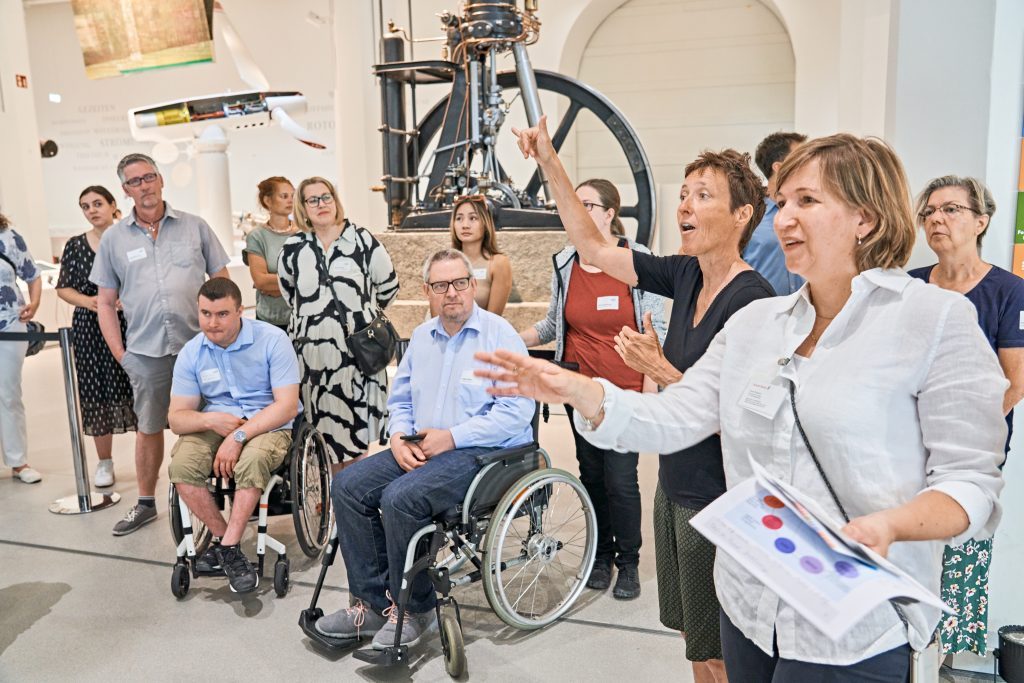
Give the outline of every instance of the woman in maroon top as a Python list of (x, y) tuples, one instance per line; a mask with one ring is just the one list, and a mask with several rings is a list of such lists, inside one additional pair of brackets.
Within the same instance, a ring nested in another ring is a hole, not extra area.
[[(520, 334), (528, 347), (556, 341), (556, 362), (578, 364), (580, 372), (588, 376), (604, 378), (623, 388), (638, 390), (645, 388), (645, 376), (627, 367), (615, 350), (614, 336), (625, 326), (641, 332), (646, 314), (659, 338), (664, 340), (663, 298), (626, 285), (579, 258), (574, 247), (569, 246), (553, 257), (552, 298), (546, 318)], [(641, 502), (637, 477), (638, 453), (619, 453), (596, 448), (580, 436), (573, 425), (571, 408), (566, 406), (574, 436), (581, 479), (593, 503), (598, 525), (597, 557), (587, 586), (602, 590), (610, 587), (613, 562), (619, 571), (613, 594), (617, 599), (633, 599), (640, 595), (638, 565), (641, 542)], [(608, 244), (626, 246), (643, 253), (650, 253), (647, 248), (626, 238), (619, 216), (620, 199), (617, 189), (607, 180), (587, 180), (576, 188), (577, 195)]]

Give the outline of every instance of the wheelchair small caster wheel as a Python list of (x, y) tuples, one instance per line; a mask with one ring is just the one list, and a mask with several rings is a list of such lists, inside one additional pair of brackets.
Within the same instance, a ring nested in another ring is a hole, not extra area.
[(466, 671), (467, 663), (464, 640), (461, 626), (453, 608), (443, 608), (440, 613), (439, 626), (442, 648), (445, 660), (445, 667), (448, 674), (453, 678), (460, 678)]
[(190, 575), (188, 566), (185, 564), (175, 564), (172, 571), (171, 588), (172, 593), (176, 598), (181, 599), (187, 595), (190, 585)]
[(275, 562), (274, 575), (274, 590), (278, 597), (284, 597), (287, 593), (290, 587), (289, 568), (289, 560), (286, 558), (280, 558)]

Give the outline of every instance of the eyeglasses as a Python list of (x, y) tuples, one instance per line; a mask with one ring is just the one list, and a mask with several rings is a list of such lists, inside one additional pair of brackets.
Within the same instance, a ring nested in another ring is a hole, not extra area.
[(927, 207), (918, 214), (919, 219), (923, 222), (929, 218), (937, 211), (941, 211), (946, 217), (952, 217), (963, 211), (970, 211), (973, 213), (978, 213), (973, 208), (951, 202), (947, 202), (938, 207)]
[(440, 281), (427, 283), (434, 294), (446, 294), (450, 286), (453, 287), (457, 291), (465, 291), (470, 285), (470, 277), (464, 277), (448, 281)]
[(137, 187), (141, 186), (143, 182), (148, 183), (154, 182), (159, 176), (159, 174), (150, 172), (138, 177), (124, 180), (124, 184), (133, 187)]
[(314, 196), (304, 199), (304, 204), (311, 207), (317, 207), (322, 204), (326, 205), (330, 205), (334, 203), (334, 197), (330, 193), (326, 193), (319, 196)]
[(608, 207), (588, 201), (582, 201), (581, 203), (588, 212), (592, 211), (593, 208), (597, 207), (603, 209), (607, 209)]

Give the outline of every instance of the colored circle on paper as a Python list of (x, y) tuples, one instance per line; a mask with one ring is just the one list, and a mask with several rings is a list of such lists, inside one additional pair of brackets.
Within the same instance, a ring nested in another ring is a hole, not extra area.
[(839, 575), (848, 578), (856, 578), (859, 573), (855, 565), (849, 562), (840, 560), (834, 564), (834, 568)]
[(781, 528), (783, 524), (782, 520), (778, 517), (774, 515), (765, 515), (761, 520), (763, 525), (769, 529), (773, 530), (777, 530)]
[(762, 500), (765, 505), (770, 508), (776, 509), (780, 509), (784, 507), (784, 503), (776, 497), (772, 495), (766, 495)]
[(822, 572), (824, 568), (823, 564), (818, 558), (811, 556), (805, 556), (800, 559), (799, 563), (802, 568), (809, 573), (814, 574), (818, 574)]
[(793, 541), (788, 538), (780, 537), (775, 540), (774, 545), (777, 550), (785, 554), (789, 554), (795, 551), (795, 545)]

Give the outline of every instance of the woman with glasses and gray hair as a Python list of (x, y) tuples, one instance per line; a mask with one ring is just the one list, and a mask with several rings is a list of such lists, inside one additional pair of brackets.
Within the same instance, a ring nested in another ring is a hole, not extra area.
[[(556, 341), (555, 359), (590, 377), (605, 377), (624, 389), (655, 391), (657, 386), (641, 372), (628, 366), (615, 350), (615, 336), (625, 327), (641, 333), (650, 327), (656, 333), (659, 343), (663, 343), (666, 331), (663, 298), (621, 282), (580, 256), (573, 245), (552, 256), (553, 268), (550, 305), (545, 318), (519, 334), (528, 348)], [(641, 594), (638, 567), (641, 542), (641, 500), (637, 476), (638, 452), (614, 453), (610, 450), (592, 446), (573, 428), (580, 478), (594, 504), (598, 527), (597, 558), (586, 586), (604, 591), (610, 586), (613, 563), (619, 570), (612, 596), (618, 599), (635, 599)], [(627, 238), (619, 216), (620, 198), (617, 188), (607, 179), (590, 179), (577, 186), (576, 193), (606, 243), (650, 255), (646, 246)], [(566, 409), (572, 426), (573, 409), (567, 405)]]
[[(976, 178), (947, 175), (931, 180), (918, 197), (916, 209), (919, 225), (923, 228), (928, 244), (938, 257), (938, 263), (909, 271), (910, 275), (945, 289), (964, 294), (977, 310), (978, 322), (1010, 385), (1004, 395), (1002, 408), (1006, 416), (1007, 436), (1004, 451), (1008, 455), (1014, 406), (1024, 397), (1024, 330), (1021, 325), (1024, 314), (1024, 279), (982, 260), (980, 253), (981, 244), (996, 208), (991, 192)], [(986, 651), (989, 565), (991, 561), (992, 541), (971, 539), (961, 546), (946, 546), (942, 562), (941, 598), (959, 613), (944, 620), (940, 631), (943, 653), (949, 655), (966, 651), (983, 656)]]
[(307, 387), (313, 423), (333, 452), (341, 468), (366, 454), (370, 444), (381, 437), (387, 394), (387, 379), (384, 371), (368, 377), (360, 371), (346, 341), (351, 334), (365, 327), (397, 296), (399, 283), (389, 254), (371, 232), (348, 221), (333, 185), (321, 176), (303, 179), (297, 188), (294, 213), (301, 232), (289, 238), (282, 247), (278, 268), (282, 296), (292, 311), (288, 331), (297, 348), (303, 385)]

